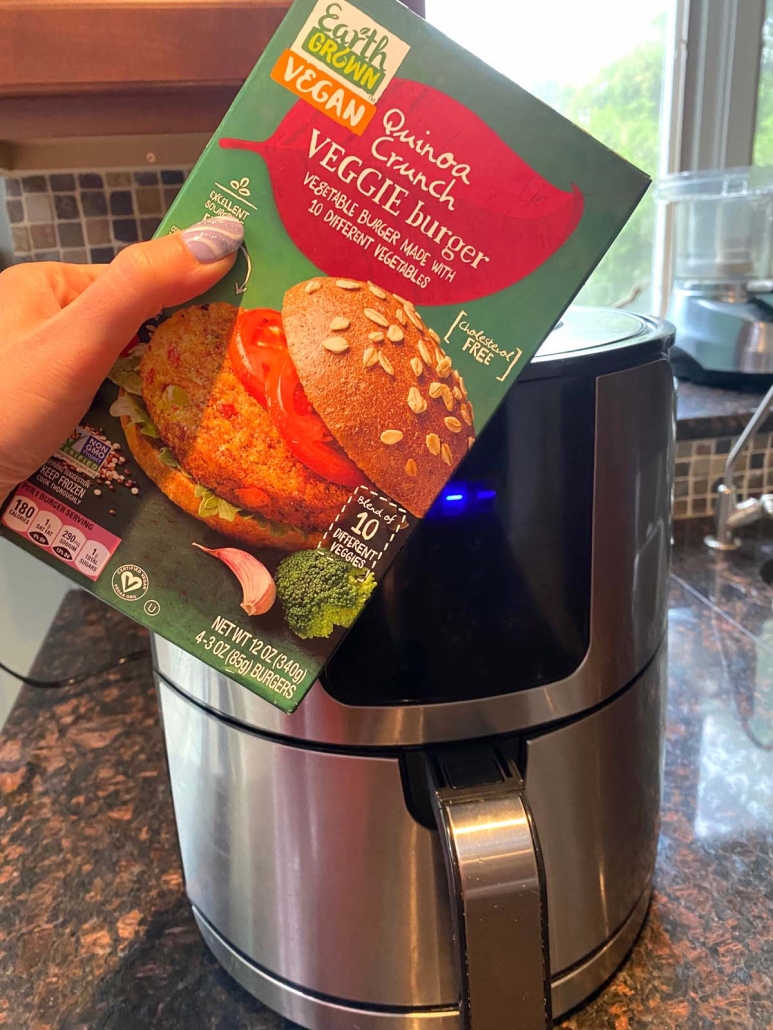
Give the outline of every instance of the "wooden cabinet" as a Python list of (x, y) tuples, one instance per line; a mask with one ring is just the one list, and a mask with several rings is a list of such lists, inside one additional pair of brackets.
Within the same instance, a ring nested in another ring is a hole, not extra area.
[(203, 132), (213, 130), (289, 6), (289, 0), (150, 0), (107, 2), (103, 0), (0, 0), (0, 138), (7, 140), (54, 137)]
[[(212, 132), (290, 5), (290, 0), (45, 0), (0, 0), (0, 141), (93, 136)], [(424, 0), (406, 0), (409, 7), (423, 14)]]

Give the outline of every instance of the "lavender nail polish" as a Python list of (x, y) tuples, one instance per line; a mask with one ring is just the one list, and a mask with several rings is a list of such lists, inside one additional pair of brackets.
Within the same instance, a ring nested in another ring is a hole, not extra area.
[(243, 242), (244, 234), (243, 224), (237, 219), (225, 216), (207, 219), (183, 230), (180, 234), (187, 248), (200, 263), (213, 263), (235, 252)]

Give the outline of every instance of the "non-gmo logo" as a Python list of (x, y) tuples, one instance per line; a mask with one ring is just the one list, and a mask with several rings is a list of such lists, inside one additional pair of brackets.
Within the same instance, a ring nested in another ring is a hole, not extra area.
[(63, 444), (57, 454), (89, 475), (94, 476), (101, 468), (112, 450), (111, 444), (91, 434), (81, 427), (77, 427), (70, 438)]
[(111, 445), (92, 436), (89, 436), (81, 449), (83, 456), (90, 459), (100, 465), (104, 462), (111, 450)]
[(124, 601), (134, 601), (140, 599), (146, 594), (149, 587), (149, 578), (142, 568), (133, 564), (127, 564), (117, 569), (113, 574), (111, 583), (114, 593)]

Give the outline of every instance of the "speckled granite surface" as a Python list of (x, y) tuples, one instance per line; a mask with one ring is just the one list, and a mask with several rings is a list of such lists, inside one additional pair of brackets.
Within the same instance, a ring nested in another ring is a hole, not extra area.
[[(184, 898), (163, 750), (149, 661), (144, 659), (91, 682), (56, 693), (24, 689), (0, 742), (0, 1026), (21, 1030), (290, 1030), (292, 1025), (262, 1008), (220, 970), (200, 940)], [(646, 926), (624, 967), (591, 1003), (559, 1024), (569, 1030), (772, 1030), (773, 1014), (773, 591), (758, 576), (761, 563), (773, 557), (773, 537), (756, 536), (740, 555), (721, 558), (702, 552), (699, 525), (680, 524), (671, 597), (669, 722), (663, 824), (654, 900)], [(70, 593), (34, 670), (40, 676), (68, 675), (111, 660), (110, 638), (120, 642), (120, 652), (143, 646), (143, 633), (86, 595)]]
[[(677, 439), (684, 440), (739, 435), (762, 399), (764, 392), (730, 390), (703, 386), (680, 380), (677, 397)], [(769, 417), (759, 431), (770, 431), (773, 427), (773, 417)]]
[[(240, 990), (211, 958), (201, 940), (185, 900), (158, 713), (149, 657), (93, 681), (57, 692), (24, 688), (0, 740), (0, 1026), (16, 1030), (263, 1030), (276, 1030), (287, 1025)], [(78, 674), (146, 644), (145, 632), (85, 593), (69, 593), (32, 674), (52, 678)]]
[(773, 591), (759, 576), (760, 565), (773, 556), (773, 537), (756, 532), (740, 554), (725, 557), (709, 553), (701, 543), (709, 524), (695, 521), (677, 524), (669, 621), (669, 700), (663, 819), (653, 902), (647, 923), (625, 966), (588, 1006), (560, 1025), (570, 1030), (767, 1030), (773, 1029), (773, 610)]

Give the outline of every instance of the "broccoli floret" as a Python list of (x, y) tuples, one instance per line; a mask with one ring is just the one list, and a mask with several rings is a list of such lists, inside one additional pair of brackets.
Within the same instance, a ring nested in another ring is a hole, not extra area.
[(277, 569), (275, 577), (277, 593), (283, 605), (288, 626), (299, 638), (329, 637), (336, 625), (348, 628), (352, 624), (377, 584), (373, 575), (324, 549), (298, 551), (282, 561)]

